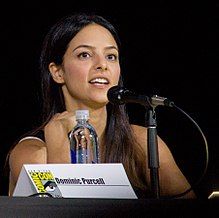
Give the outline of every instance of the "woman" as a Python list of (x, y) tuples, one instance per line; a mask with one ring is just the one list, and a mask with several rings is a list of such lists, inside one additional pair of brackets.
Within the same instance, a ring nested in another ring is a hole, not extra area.
[[(66, 17), (62, 19), (51, 28), (44, 41), (40, 59), (40, 67), (42, 74), (42, 88), (44, 101), (43, 114), (43, 123), (39, 128), (19, 141), (12, 150), (9, 157), (10, 174), (9, 195), (13, 193), (22, 165), (34, 163), (40, 164), (53, 163), (70, 163), (70, 150), (68, 134), (75, 125), (75, 111), (78, 109), (88, 109), (90, 113), (90, 122), (96, 130), (100, 144), (100, 157), (102, 163), (123, 163), (126, 172), (135, 190), (140, 190), (147, 197), (150, 192), (150, 172), (146, 166), (147, 160), (147, 132), (145, 127), (130, 124), (125, 110), (124, 105), (117, 106), (109, 103), (107, 97), (107, 92), (111, 86), (122, 85), (119, 59), (120, 45), (119, 39), (116, 31), (112, 25), (102, 17), (94, 15), (79, 14)], [(188, 182), (176, 164), (166, 144), (158, 137), (158, 143), (160, 167), (159, 169), (160, 185), (160, 192), (161, 196), (172, 196), (183, 192), (190, 187)], [(190, 198), (195, 196), (192, 191), (182, 197)]]

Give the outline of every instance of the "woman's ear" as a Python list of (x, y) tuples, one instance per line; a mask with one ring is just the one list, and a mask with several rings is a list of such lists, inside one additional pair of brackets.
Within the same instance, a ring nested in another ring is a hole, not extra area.
[(59, 65), (57, 65), (53, 62), (49, 64), (49, 70), (53, 79), (56, 83), (63, 84), (64, 82), (63, 74), (63, 70), (61, 66)]

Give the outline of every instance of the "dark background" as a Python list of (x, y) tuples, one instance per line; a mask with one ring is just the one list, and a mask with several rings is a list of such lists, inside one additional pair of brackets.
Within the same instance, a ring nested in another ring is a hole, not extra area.
[[(219, 189), (219, 150), (217, 141), (218, 129), (218, 80), (216, 76), (219, 70), (219, 48), (218, 44), (219, 32), (219, 4), (213, 3), (185, 3), (161, 1), (154, 3), (139, 4), (137, 1), (118, 6), (117, 2), (91, 3), (76, 4), (63, 1), (57, 3), (53, 1), (49, 2), (31, 1), (31, 3), (7, 3), (1, 9), (0, 23), (1, 33), (0, 38), (1, 42), (0, 93), (1, 128), (0, 147), (1, 151), (0, 162), (1, 169), (0, 186), (0, 195), (7, 195), (7, 178), (4, 174), (4, 164), (7, 153), (14, 140), (38, 124), (41, 106), (38, 62), (42, 41), (49, 28), (62, 17), (73, 12), (82, 11), (96, 12), (112, 22), (118, 30), (122, 43), (122, 72), (125, 78), (125, 86), (139, 93), (148, 95), (155, 94), (166, 97), (174, 101), (176, 105), (182, 109), (194, 119), (200, 127), (208, 141), (209, 159), (207, 172), (203, 175), (206, 162), (206, 148), (203, 138), (198, 129), (185, 115), (172, 108), (156, 107), (158, 133), (167, 143), (180, 167), (196, 190), (198, 196), (206, 198), (214, 189)], [(145, 121), (145, 110), (142, 106), (135, 104), (126, 104), (132, 122), (143, 125)], [(200, 183), (196, 184), (201, 177)]]

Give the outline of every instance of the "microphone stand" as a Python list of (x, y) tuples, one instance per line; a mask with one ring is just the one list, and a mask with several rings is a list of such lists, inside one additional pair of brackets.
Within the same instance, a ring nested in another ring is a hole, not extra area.
[(147, 136), (148, 156), (148, 166), (150, 170), (151, 187), (152, 193), (154, 198), (159, 199), (160, 197), (159, 178), (159, 170), (158, 172), (159, 165), (158, 146), (157, 136), (157, 132), (156, 125), (157, 127), (156, 119), (155, 108), (153, 107), (149, 107), (147, 110), (145, 117), (148, 136)]

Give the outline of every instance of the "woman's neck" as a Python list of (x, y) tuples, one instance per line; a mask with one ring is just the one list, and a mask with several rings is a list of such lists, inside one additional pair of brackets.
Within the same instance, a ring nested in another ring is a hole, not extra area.
[(103, 108), (95, 109), (96, 110), (91, 109), (89, 110), (90, 118), (89, 122), (92, 124), (95, 129), (100, 139), (102, 138), (105, 132), (106, 125), (107, 119), (107, 114), (106, 107), (101, 107)]

